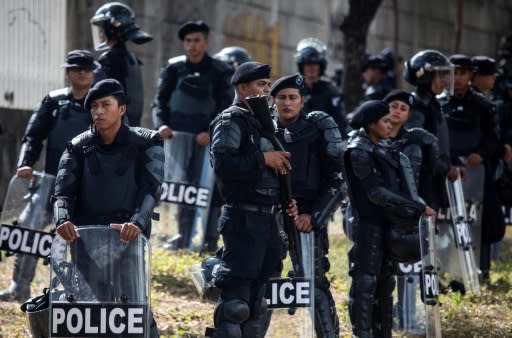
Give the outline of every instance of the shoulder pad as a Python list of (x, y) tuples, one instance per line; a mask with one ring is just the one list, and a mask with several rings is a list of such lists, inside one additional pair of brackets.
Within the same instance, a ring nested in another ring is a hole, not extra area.
[(323, 130), (333, 128), (338, 128), (337, 124), (336, 123), (332, 117), (328, 114), (322, 111), (312, 111), (306, 115), (306, 120), (307, 120), (314, 123), (318, 128)]
[(151, 140), (157, 141), (158, 142), (162, 142), (162, 139), (158, 131), (146, 128), (140, 127), (129, 127), (130, 134), (134, 137), (133, 138), (134, 142), (138, 144), (144, 144)]
[(361, 137), (357, 136), (347, 145), (347, 149), (359, 149), (368, 152), (372, 152), (374, 148), (374, 144), (368, 139), (365, 137)]
[(424, 107), (428, 106), (429, 101), (428, 97), (424, 96), (423, 95), (416, 92), (412, 92), (411, 95), (413, 99), (413, 106), (416, 105), (422, 106)]
[(422, 128), (410, 128), (412, 129), (408, 129), (408, 133), (411, 137), (412, 139), (416, 140), (421, 141), (422, 144), (432, 144), (438, 141), (438, 139), (436, 136)]
[(216, 71), (223, 73), (231, 71), (230, 70), (230, 68), (225, 62), (215, 59), (212, 58), (212, 65)]
[(229, 126), (229, 125), (234, 116), (243, 118), (247, 115), (244, 111), (245, 109), (235, 105), (233, 105), (227, 108), (215, 117), (211, 124), (213, 126), (220, 122), (221, 124), (225, 126)]
[(76, 136), (67, 144), (67, 148), (70, 153), (77, 152), (87, 153), (91, 149), (93, 148), (96, 142), (95, 133), (93, 130), (88, 130)]
[(173, 57), (168, 59), (168, 64), (171, 65), (175, 64), (182, 63), (186, 62), (186, 55), (181, 55), (179, 56)]
[(55, 100), (57, 100), (66, 99), (70, 92), (71, 91), (69, 87), (65, 87), (67, 88), (63, 88), (51, 91), (48, 95), (51, 98)]

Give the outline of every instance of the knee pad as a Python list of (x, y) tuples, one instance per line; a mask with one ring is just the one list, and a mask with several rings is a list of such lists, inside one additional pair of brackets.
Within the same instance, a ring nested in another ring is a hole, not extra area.
[(215, 319), (216, 327), (220, 326), (224, 322), (228, 322), (233, 323), (240, 324), (247, 320), (250, 315), (250, 311), (248, 303), (242, 300), (236, 299), (231, 299), (233, 300), (221, 301), (216, 307), (214, 315)]

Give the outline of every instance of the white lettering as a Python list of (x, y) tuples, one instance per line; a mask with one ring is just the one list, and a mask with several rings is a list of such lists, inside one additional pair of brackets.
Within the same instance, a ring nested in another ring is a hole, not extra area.
[(277, 304), (278, 302), (278, 284), (276, 283), (272, 283), (272, 296), (271, 303), (273, 304)]
[(65, 321), (65, 313), (64, 309), (60, 308), (53, 308), (52, 315), (52, 333), (57, 333), (58, 331), (58, 326), (64, 323)]
[[(82, 329), (83, 325), (83, 316), (79, 308), (72, 308), (68, 311), (67, 316), (66, 324), (67, 328), (67, 329), (71, 334), (75, 334), (79, 333)], [(73, 317), (76, 317), (76, 326), (73, 326)]]
[(91, 310), (90, 308), (86, 308), (85, 311), (85, 325), (84, 329), (85, 333), (90, 333), (90, 334), (94, 333), (98, 333), (98, 327), (96, 326), (92, 326), (91, 321)]
[(13, 250), (17, 250), (19, 247), (21, 243), (22, 237), (22, 233), (20, 229), (16, 228), (14, 229), (12, 229), (9, 239), (8, 244), (10, 249)]
[(53, 240), (53, 236), (49, 234), (46, 234), (42, 236), (39, 242), (39, 255), (43, 257), (50, 255), (51, 251), (51, 248)]
[(109, 315), (109, 326), (111, 331), (115, 334), (119, 334), (124, 332), (126, 325), (121, 322), (120, 322), (119, 326), (115, 326), (115, 317), (119, 316), (120, 317), (124, 317), (126, 316), (124, 312), (121, 308), (116, 308), (112, 309)]
[(100, 311), (100, 319), (101, 317), (100, 324), (100, 330), (102, 334), (106, 333), (106, 317), (107, 317), (106, 313), (107, 309), (105, 308), (101, 308)]
[(286, 282), (282, 284), (279, 291), (279, 298), (283, 304), (287, 305), (292, 303), (294, 299), (294, 297), (290, 294), (291, 295), (287, 297), (286, 294), (286, 290), (294, 290), (294, 287), (292, 283), (290, 282)]
[(143, 332), (143, 309), (141, 308), (129, 308), (128, 311), (128, 333), (138, 334), (142, 334)]
[(163, 182), (162, 185), (162, 193), (160, 197), (161, 200), (163, 201), (167, 200), (168, 188), (168, 184), (165, 182)]
[(11, 230), (7, 227), (3, 226), (0, 229), (0, 245), (2, 245), (3, 241), (7, 239), (8, 239), (10, 231)]
[(190, 186), (185, 189), (184, 198), (184, 202), (187, 204), (192, 205), (196, 202), (196, 198), (195, 198), (197, 191), (195, 187), (191, 186)]
[(198, 189), (196, 205), (202, 207), (207, 207), (207, 205), (209, 198), (209, 190), (204, 188), (200, 188)]
[(298, 282), (296, 285), (296, 300), (297, 304), (308, 304), (310, 299), (310, 283), (306, 281), (302, 282)]
[(39, 243), (40, 235), (40, 233), (36, 232), (34, 235), (33, 244), (30, 253), (35, 254), (37, 251), (38, 247), (37, 243)]
[(30, 253), (31, 251), (31, 247), (27, 245), (28, 239), (30, 233), (26, 231), (23, 233), (23, 237), (22, 244), (20, 249), (23, 253), (24, 252)]

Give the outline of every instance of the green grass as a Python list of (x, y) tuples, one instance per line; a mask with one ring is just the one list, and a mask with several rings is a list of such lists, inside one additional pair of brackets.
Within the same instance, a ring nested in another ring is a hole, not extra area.
[[(161, 242), (156, 235), (153, 240), (152, 265), (152, 308), (163, 337), (187, 337), (194, 338), (203, 337), (204, 329), (213, 322), (213, 303), (202, 302), (185, 268), (198, 263), (207, 256), (181, 251), (172, 253), (161, 248)], [(508, 227), (503, 247), (502, 260), (492, 265), (490, 286), (484, 286), (480, 297), (470, 294), (463, 296), (450, 292), (440, 295), (443, 337), (453, 338), (472, 337), (512, 337), (512, 228)], [(347, 273), (348, 268), (346, 254), (350, 245), (338, 226), (331, 228), (331, 247), (330, 254), (331, 270), (328, 275), (336, 302), (336, 307), (341, 323), (342, 337), (350, 337), (350, 326), (347, 308), (350, 279)], [(16, 303), (0, 303), (0, 338), (29, 337), (26, 318)], [(37, 293), (48, 284), (48, 267), (40, 264), (32, 287), (33, 293)], [(7, 285), (12, 273), (13, 257), (5, 259), (0, 264), (0, 289)]]

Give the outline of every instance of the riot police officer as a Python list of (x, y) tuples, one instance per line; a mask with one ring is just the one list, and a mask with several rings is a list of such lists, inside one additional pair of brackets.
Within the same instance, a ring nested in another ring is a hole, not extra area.
[(136, 55), (127, 49), (126, 45), (126, 41), (131, 41), (137, 44), (143, 44), (149, 42), (153, 39), (150, 35), (139, 28), (135, 23), (135, 15), (130, 7), (119, 2), (110, 2), (100, 6), (91, 19), (94, 46), (97, 51), (108, 50), (100, 56), (98, 60), (102, 66), (96, 75), (96, 82), (106, 78), (113, 78), (119, 81), (126, 90), (126, 94), (128, 98), (127, 107), (128, 110), (126, 115), (129, 125), (135, 126), (139, 126), (143, 110), (143, 93), (144, 95), (142, 72), (142, 63)]
[(390, 122), (392, 126), (390, 138), (395, 144), (398, 150), (404, 153), (409, 159), (418, 191), (419, 196), (429, 201), (432, 182), (432, 178), (434, 174), (435, 161), (438, 155), (438, 149), (437, 138), (432, 134), (421, 128), (406, 129), (405, 124), (408, 119), (410, 114), (410, 108), (413, 103), (413, 98), (407, 91), (396, 89), (386, 95), (382, 101), (389, 105), (390, 116)]
[[(224, 240), (221, 263), (217, 271), (215, 283), (222, 291), (215, 309), (214, 316), (215, 330), (207, 329), (207, 334), (216, 338), (255, 337), (263, 337), (266, 329), (262, 319), (266, 313), (266, 302), (264, 298), (265, 285), (267, 278), (282, 270), (281, 253), (282, 247), (276, 224), (272, 213), (273, 207), (279, 202), (280, 188), (276, 171), (285, 174), (290, 170), (289, 153), (275, 150), (269, 139), (263, 137), (262, 125), (249, 110), (245, 98), (254, 95), (264, 95), (269, 93), (270, 81), (270, 66), (253, 61), (242, 64), (233, 75), (231, 82), (237, 89), (234, 104), (217, 116), (211, 125), (212, 135), (211, 151), (216, 178), (222, 195), (226, 202), (218, 224), (218, 229)], [(289, 216), (296, 217), (296, 206), (290, 206), (287, 210)]]
[(390, 137), (391, 129), (388, 105), (380, 101), (372, 100), (364, 103), (355, 112), (354, 129), (361, 127), (357, 135), (349, 144), (345, 153), (346, 178), (348, 182), (352, 206), (356, 222), (353, 235), (354, 244), (349, 253), (351, 283), (349, 305), (349, 311), (354, 336), (361, 337), (391, 337), (392, 323), (392, 309), (393, 299), (392, 294), (395, 284), (390, 257), (386, 253), (390, 248), (386, 247), (389, 230), (393, 229), (406, 232), (417, 227), (420, 215), (435, 215), (434, 211), (422, 202), (405, 193), (405, 168), (401, 166), (403, 157), (397, 158), (396, 153), (385, 147), (381, 141)]
[(374, 100), (382, 100), (386, 94), (393, 89), (387, 77), (387, 74), (389, 70), (389, 64), (379, 55), (370, 55), (363, 66), (362, 74), (366, 87), (363, 99), (363, 101)]
[(342, 136), (346, 134), (347, 130), (347, 123), (345, 115), (343, 99), (341, 92), (331, 83), (322, 78), (327, 67), (327, 48), (321, 40), (309, 37), (301, 40), (298, 44), (296, 50), (295, 58), (299, 72), (303, 75), (305, 80), (304, 93), (304, 112), (307, 113), (314, 111), (323, 111), (332, 117), (339, 127)]
[[(196, 135), (195, 139), (197, 144), (204, 147), (210, 143), (209, 124), (214, 117), (232, 102), (232, 89), (229, 83), (230, 68), (223, 62), (212, 58), (207, 52), (209, 28), (207, 24), (202, 21), (188, 21), (181, 26), (178, 32), (178, 37), (183, 41), (187, 56), (181, 56), (170, 59), (168, 65), (161, 70), (157, 93), (152, 108), (154, 128), (158, 130), (162, 138), (172, 138), (173, 131), (186, 132)], [(191, 235), (190, 225), (193, 214), (191, 209), (182, 208), (179, 212), (178, 226), (180, 235), (175, 243), (169, 243), (174, 248), (182, 248), (188, 246)], [(200, 160), (191, 156), (191, 165)], [(211, 242), (211, 246), (216, 245), (216, 236)], [(212, 251), (211, 247), (208, 251)]]
[[(80, 236), (79, 226), (94, 224), (106, 224), (119, 231), (121, 241), (128, 243), (141, 233), (149, 237), (151, 233), (151, 217), (156, 201), (159, 197), (163, 175), (163, 161), (164, 157), (161, 138), (156, 131), (138, 127), (129, 127), (122, 123), (122, 118), (126, 111), (124, 89), (116, 79), (105, 79), (95, 84), (88, 93), (85, 102), (86, 109), (90, 110), (94, 125), (92, 129), (78, 135), (70, 141), (60, 160), (56, 181), (53, 207), (57, 233), (65, 240), (72, 241)], [(152, 318), (151, 329), (151, 337), (158, 337), (158, 330)]]
[[(61, 155), (65, 149), (66, 142), (89, 127), (91, 120), (89, 113), (83, 107), (85, 97), (94, 80), (93, 70), (99, 66), (89, 51), (85, 50), (74, 50), (69, 52), (62, 67), (66, 68), (66, 73), (70, 86), (65, 88), (52, 91), (43, 99), (40, 105), (36, 108), (29, 121), (22, 141), (16, 175), (21, 178), (32, 179), (33, 165), (37, 162), (43, 147), (43, 141), (47, 139), (47, 144), (45, 160), (45, 172), (56, 176), (58, 163)], [(23, 301), (30, 297), (30, 284), (34, 276), (37, 263), (37, 257), (25, 255), (17, 255), (12, 280), (9, 287), (0, 293), (0, 300), (7, 301)]]
[[(468, 102), (467, 111), (477, 109), (480, 113), (478, 123), (481, 128), (473, 127), (478, 131), (467, 138), (473, 142), (465, 141), (467, 147), (473, 145), (474, 150), (471, 155), (484, 164), (485, 169), (484, 192), (482, 211), (482, 232), (480, 258), (480, 268), (482, 272), (482, 281), (489, 282), (489, 272), (491, 265), (491, 244), (499, 241), (503, 238), (505, 231), (505, 225), (497, 188), (495, 174), (499, 161), (504, 157), (510, 157), (510, 147), (501, 139), (498, 113), (495, 104), (486, 97), (494, 86), (496, 75), (495, 60), (486, 56), (475, 56), (470, 60), (475, 71), (471, 83), (471, 90), (476, 93), (474, 102)], [(478, 100), (479, 104), (474, 103)]]
[(339, 321), (336, 311), (335, 303), (329, 288), (330, 284), (326, 277), (326, 272), (331, 268), (327, 257), (329, 246), (327, 230), (327, 224), (334, 211), (339, 207), (344, 196), (342, 190), (343, 183), (342, 178), (343, 167), (341, 135), (335, 122), (329, 115), (320, 111), (314, 111), (307, 114), (303, 113), (304, 99), (302, 92), (304, 85), (303, 77), (299, 74), (279, 78), (271, 87), (271, 95), (278, 114), (278, 137), (286, 150), (290, 152), (291, 156), (290, 162), (294, 169), (291, 173), (292, 188), (293, 196), (297, 202), (298, 214), (296, 222), (297, 230), (305, 232), (315, 231), (315, 305), (316, 319), (315, 328), (318, 337), (339, 337)]
[(247, 50), (241, 47), (237, 46), (229, 46), (225, 47), (213, 56), (214, 58), (223, 62), (227, 64), (231, 68), (232, 72), (231, 77), (238, 67), (244, 63), (252, 60), (251, 56)]
[(496, 65), (495, 60), (487, 56), (479, 55), (471, 58), (471, 60), (474, 72), (471, 82), (473, 88), (487, 97), (490, 97), (491, 91), (494, 88), (496, 79)]
[[(453, 91), (453, 66), (445, 55), (435, 50), (423, 50), (414, 55), (411, 59), (405, 62), (404, 73), (404, 79), (417, 88), (412, 94), (413, 100), (410, 117), (404, 125), (408, 128), (420, 127), (431, 133), (438, 138), (439, 150), (435, 167), (435, 174), (431, 192), (422, 196), (431, 205), (436, 209), (444, 202), (444, 180), (445, 176), (454, 181), (458, 176), (457, 170), (450, 162), (450, 144), (447, 125), (440, 103), (436, 97), (440, 94)], [(446, 103), (449, 95), (443, 95), (442, 103)]]

